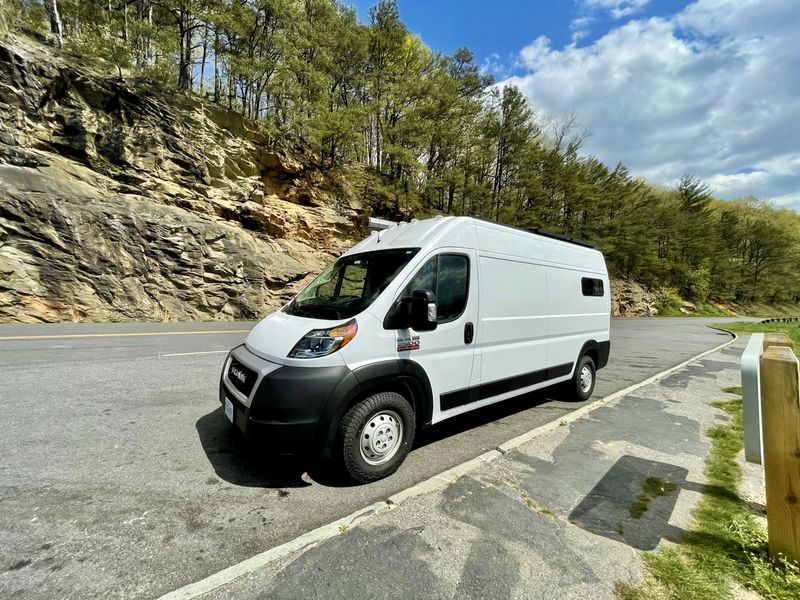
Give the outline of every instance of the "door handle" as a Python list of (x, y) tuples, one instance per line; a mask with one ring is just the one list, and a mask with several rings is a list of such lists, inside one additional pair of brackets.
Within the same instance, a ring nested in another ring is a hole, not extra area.
[(474, 327), (472, 322), (466, 322), (464, 329), (464, 344), (471, 344), (473, 340), (474, 336)]

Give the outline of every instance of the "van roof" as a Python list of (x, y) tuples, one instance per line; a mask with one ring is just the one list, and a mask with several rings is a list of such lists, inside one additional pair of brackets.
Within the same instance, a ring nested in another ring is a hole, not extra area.
[(429, 219), (398, 223), (395, 227), (372, 232), (370, 236), (357, 244), (346, 253), (347, 254), (383, 249), (436, 246), (445, 244), (439, 243), (452, 236), (456, 231), (466, 226), (477, 225), (496, 230), (503, 230), (543, 237), (565, 244), (575, 245), (598, 251), (597, 247), (591, 243), (564, 235), (536, 228), (530, 229), (523, 229), (497, 223), (483, 219), (473, 217), (453, 216), (438, 216)]

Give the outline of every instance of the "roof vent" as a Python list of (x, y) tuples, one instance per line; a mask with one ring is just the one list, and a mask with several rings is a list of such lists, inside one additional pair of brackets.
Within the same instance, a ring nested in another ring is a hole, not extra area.
[(383, 230), (393, 228), (399, 224), (397, 222), (370, 217), (368, 219), (367, 225), (370, 229), (377, 230)]

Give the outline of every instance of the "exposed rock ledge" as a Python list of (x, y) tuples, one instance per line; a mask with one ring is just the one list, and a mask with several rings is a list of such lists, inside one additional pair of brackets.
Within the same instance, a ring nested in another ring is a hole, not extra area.
[(625, 280), (611, 280), (611, 289), (612, 316), (635, 317), (645, 316), (646, 317), (658, 315), (658, 309), (655, 307), (657, 300), (656, 296), (641, 285), (633, 281)]
[(343, 176), (321, 173), (310, 156), (289, 156), (239, 116), (193, 98), (131, 88), (91, 69), (70, 67), (70, 62), (15, 37), (0, 39), (0, 321), (233, 319), (257, 317), (285, 302), (305, 280), (364, 234), (352, 224), (362, 210), (348, 191)]

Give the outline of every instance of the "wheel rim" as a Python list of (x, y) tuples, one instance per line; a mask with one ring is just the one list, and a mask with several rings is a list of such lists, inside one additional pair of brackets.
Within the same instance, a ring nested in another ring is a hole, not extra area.
[(403, 435), (403, 424), (398, 414), (390, 410), (384, 410), (369, 418), (359, 433), (359, 447), (362, 458), (370, 465), (379, 465), (387, 462), (395, 455), (400, 447)]
[(584, 365), (581, 370), (580, 375), (580, 388), (583, 393), (589, 392), (593, 382), (593, 374), (591, 369), (588, 365)]

